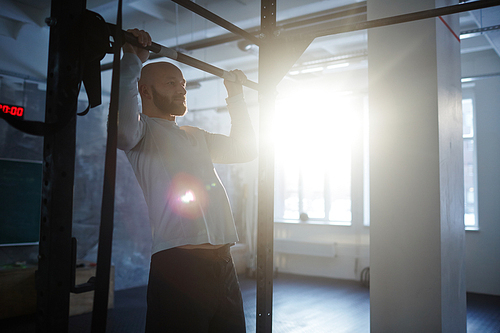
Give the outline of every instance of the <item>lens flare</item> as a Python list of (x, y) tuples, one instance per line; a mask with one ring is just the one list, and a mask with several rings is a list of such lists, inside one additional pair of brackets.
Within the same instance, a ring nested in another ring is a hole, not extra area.
[(195, 201), (195, 197), (192, 191), (187, 191), (182, 197), (181, 195), (181, 200), (182, 202), (187, 204), (188, 203)]
[(197, 178), (189, 174), (180, 172), (172, 180), (169, 190), (168, 189), (167, 201), (170, 208), (173, 212), (180, 216), (191, 219), (196, 219), (204, 215), (208, 205), (207, 186)]

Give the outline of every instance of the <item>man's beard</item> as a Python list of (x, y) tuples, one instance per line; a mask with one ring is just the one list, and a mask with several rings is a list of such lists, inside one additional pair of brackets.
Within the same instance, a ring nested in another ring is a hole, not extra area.
[(169, 98), (168, 96), (164, 96), (158, 93), (155, 88), (151, 86), (152, 90), (153, 102), (156, 107), (160, 110), (167, 115), (178, 116), (182, 116), (186, 114), (187, 109), (184, 103), (180, 104), (176, 103)]

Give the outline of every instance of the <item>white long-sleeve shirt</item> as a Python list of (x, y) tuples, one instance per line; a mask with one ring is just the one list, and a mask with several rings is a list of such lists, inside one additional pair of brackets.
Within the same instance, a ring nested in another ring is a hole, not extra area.
[(142, 64), (135, 54), (125, 53), (121, 63), (118, 139), (118, 148), (124, 150), (132, 166), (138, 181), (143, 191), (148, 208), (153, 240), (152, 253), (179, 246), (191, 244), (195, 245), (207, 243), (217, 245), (237, 242), (238, 238), (227, 194), (214, 168), (213, 163), (230, 163), (247, 162), (257, 157), (255, 136), (243, 97), (239, 95), (226, 99), (231, 119), (231, 131), (229, 136), (211, 133), (195, 127), (187, 126), (179, 127), (175, 122), (160, 118), (152, 118), (141, 113), (137, 83), (139, 79)]

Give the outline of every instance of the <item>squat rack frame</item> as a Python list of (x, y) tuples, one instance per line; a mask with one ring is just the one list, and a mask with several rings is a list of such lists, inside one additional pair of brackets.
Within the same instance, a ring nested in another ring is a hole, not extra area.
[[(258, 333), (272, 333), (273, 263), (274, 152), (271, 137), (277, 85), (314, 39), (318, 37), (442, 16), (500, 5), (500, 0), (487, 0), (471, 2), (376, 20), (351, 23), (312, 32), (308, 29), (295, 31), (293, 36), (280, 31), (276, 25), (276, 0), (261, 0), (261, 26), (257, 38), (188, 0), (171, 0), (202, 16), (259, 46), (259, 76), (258, 85), (260, 109), (259, 114), (259, 143), (260, 151), (258, 175), (257, 296), (257, 308), (256, 325)], [(39, 263), (36, 277), (37, 297), (37, 332), (68, 332), (69, 293), (76, 291), (71, 279), (74, 272), (73, 261), (72, 219), (76, 123), (76, 114), (61, 131), (44, 136), (42, 202), (40, 226)], [(46, 121), (56, 121), (64, 116), (72, 106), (67, 94), (67, 86), (73, 86), (79, 65), (74, 52), (80, 51), (72, 32), (78, 18), (86, 8), (86, 0), (51, 0), (51, 17), (46, 21), (51, 26), (47, 78)], [(82, 291), (93, 290), (91, 284), (81, 287)], [(105, 331), (106, 322), (100, 330)], [(108, 310), (105, 305), (102, 311)]]

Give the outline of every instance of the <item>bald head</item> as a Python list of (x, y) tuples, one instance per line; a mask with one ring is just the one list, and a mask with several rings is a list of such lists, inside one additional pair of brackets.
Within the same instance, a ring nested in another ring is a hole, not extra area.
[(142, 70), (140, 79), (138, 83), (139, 92), (141, 96), (143, 108), (143, 113), (149, 116), (165, 118), (174, 121), (176, 116), (182, 116), (186, 111), (186, 91), (185, 86), (186, 82), (180, 69), (176, 66), (167, 62), (157, 62), (145, 65)]
[(183, 76), (181, 70), (176, 66), (171, 63), (167, 62), (157, 62), (153, 63), (149, 63), (142, 68), (141, 75), (139, 82), (139, 86), (144, 85), (154, 85), (159, 80), (163, 77), (173, 77), (177, 75)]

